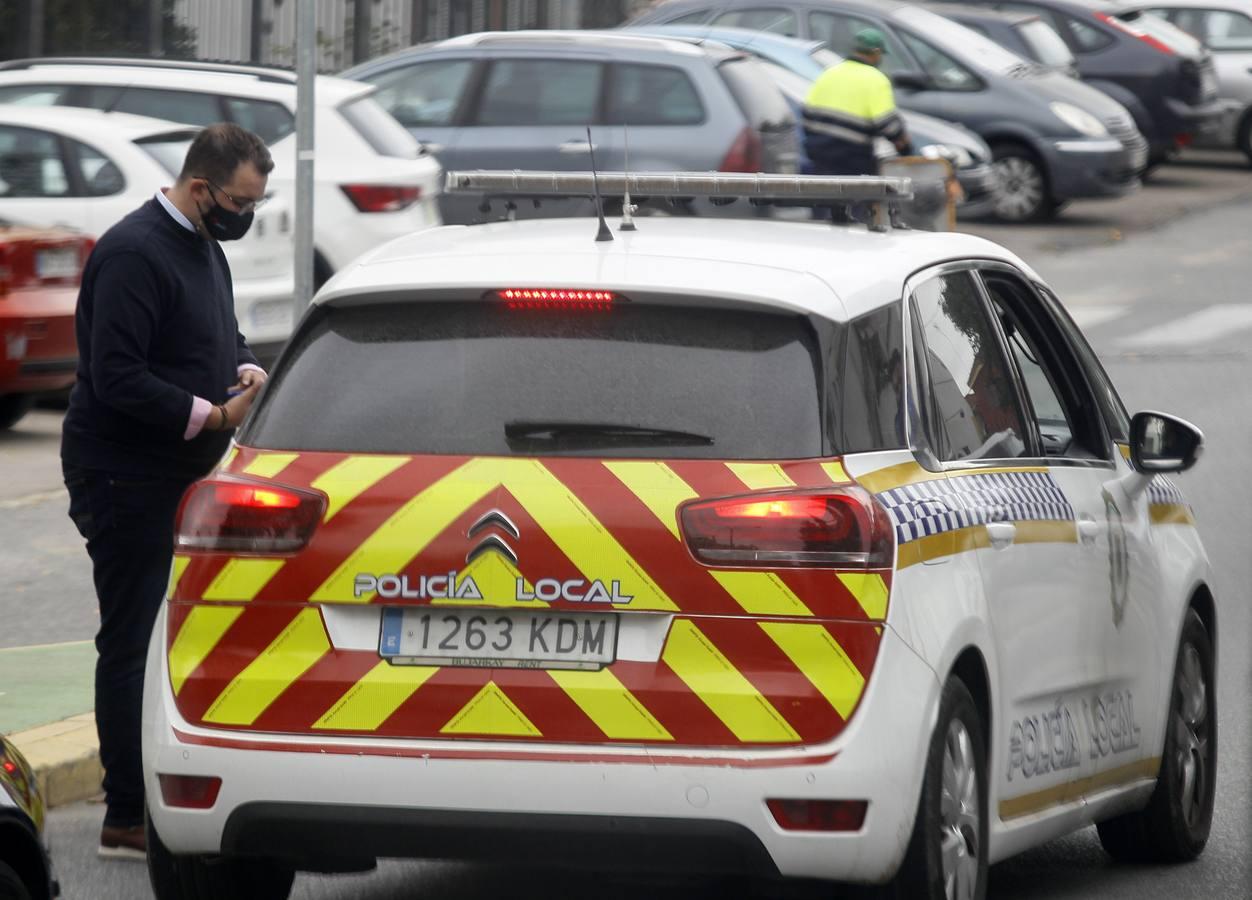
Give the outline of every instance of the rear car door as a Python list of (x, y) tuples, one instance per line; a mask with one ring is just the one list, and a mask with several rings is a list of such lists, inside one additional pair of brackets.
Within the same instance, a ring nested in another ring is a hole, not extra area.
[(946, 476), (946, 486), (964, 518), (960, 549), (972, 551), (978, 559), (998, 661), (998, 690), (993, 718), (994, 795), (1001, 798), (998, 813), (1003, 820), (1046, 810), (1051, 804), (1075, 797), (1092, 766), (1083, 741), (1082, 701), (1100, 690), (1104, 675), (1101, 634), (1092, 627), (1107, 595), (1107, 580), (1094, 584), (1097, 566), (1087, 564), (1077, 536), (1075, 501), (1084, 502), (1085, 492), (1041, 455), (1038, 436), (997, 322), (974, 268), (957, 266), (921, 274), (910, 285), (913, 312), (924, 348), (931, 405), (933, 454)]

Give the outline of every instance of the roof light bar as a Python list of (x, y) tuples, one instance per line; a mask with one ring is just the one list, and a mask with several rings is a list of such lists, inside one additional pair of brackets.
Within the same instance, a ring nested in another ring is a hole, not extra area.
[[(602, 196), (621, 196), (627, 192), (636, 197), (664, 198), (729, 197), (766, 201), (801, 201), (795, 205), (857, 201), (902, 201), (912, 198), (911, 180), (907, 178), (864, 176), (817, 176), (731, 173), (640, 173), (598, 172), (598, 186)], [(596, 186), (592, 172), (480, 171), (447, 171), (445, 189), (451, 193), (484, 193), (500, 197), (592, 197)]]

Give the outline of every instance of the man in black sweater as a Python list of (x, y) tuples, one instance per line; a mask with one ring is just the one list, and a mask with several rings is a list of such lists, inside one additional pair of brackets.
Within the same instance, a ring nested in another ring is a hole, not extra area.
[(99, 850), (102, 856), (143, 858), (145, 843), (140, 720), (146, 647), (168, 583), (172, 560), (174, 519), (184, 489), (217, 464), (265, 378), (236, 323), (230, 270), (218, 241), (242, 238), (264, 197), (272, 160), (262, 140), (236, 125), (220, 124), (203, 129), (191, 144), (178, 180), (103, 234), (84, 269), (75, 320), (80, 362), (64, 425), (61, 454), (72, 519), (87, 543), (100, 610), (95, 706), (107, 807)]

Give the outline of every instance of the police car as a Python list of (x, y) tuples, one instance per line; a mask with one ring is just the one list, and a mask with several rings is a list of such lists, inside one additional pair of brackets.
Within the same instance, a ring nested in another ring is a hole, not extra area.
[[(908, 184), (888, 179), (603, 174), (601, 193), (822, 205), (864, 203), (871, 226), (764, 220), (649, 218), (596, 231), (594, 220), (538, 220), (440, 228), (382, 246), (330, 281), (302, 321), (234, 446), (214, 473), (190, 488), (180, 510), (170, 590), (150, 646), (143, 722), (150, 872), (158, 898), (286, 896), (295, 870), (360, 871), (380, 857), (464, 858), (610, 869), (678, 869), (888, 885), (902, 897), (981, 898), (990, 863), (1093, 822), (1114, 858), (1185, 861), (1202, 852), (1212, 817), (1216, 763), (1215, 606), (1210, 569), (1187, 501), (1167, 476), (1192, 466), (1203, 446), (1196, 427), (1158, 411), (1128, 416), (1106, 373), (1054, 294), (1015, 254), (974, 236), (893, 230), (889, 210)], [(594, 190), (590, 174), (449, 174), (449, 184), (512, 203)]]

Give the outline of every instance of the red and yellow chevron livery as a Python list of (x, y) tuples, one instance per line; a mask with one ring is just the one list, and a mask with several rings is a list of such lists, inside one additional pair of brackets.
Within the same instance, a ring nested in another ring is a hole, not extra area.
[[(774, 491), (818, 491), (852, 483), (838, 460), (747, 462), (357, 455), (240, 450), (226, 458), (218, 472), (324, 494), (325, 511), (306, 547), (286, 556), (181, 551), (175, 561), (169, 601), (168, 661), (177, 707), (188, 722), (214, 728), (298, 734), (684, 746), (793, 745), (826, 741), (839, 733), (858, 705), (875, 663), (891, 587), (890, 568), (714, 568), (697, 561), (683, 539), (679, 510), (688, 501)], [(588, 604), (559, 598), (548, 603), (518, 600), (518, 582), (529, 588), (542, 578), (616, 584), (629, 603), (596, 608), (620, 613), (624, 627), (652, 630), (659, 637), (652, 658), (620, 658), (598, 672), (391, 664), (378, 654), (378, 626), (383, 606), (450, 605), (588, 611)], [(455, 586), (471, 576), (481, 598), (378, 597), (359, 576), (384, 573), (414, 585), (432, 573), (450, 573)], [(504, 536), (517, 561), (505, 552), (471, 552), (506, 521), (517, 533)]]

